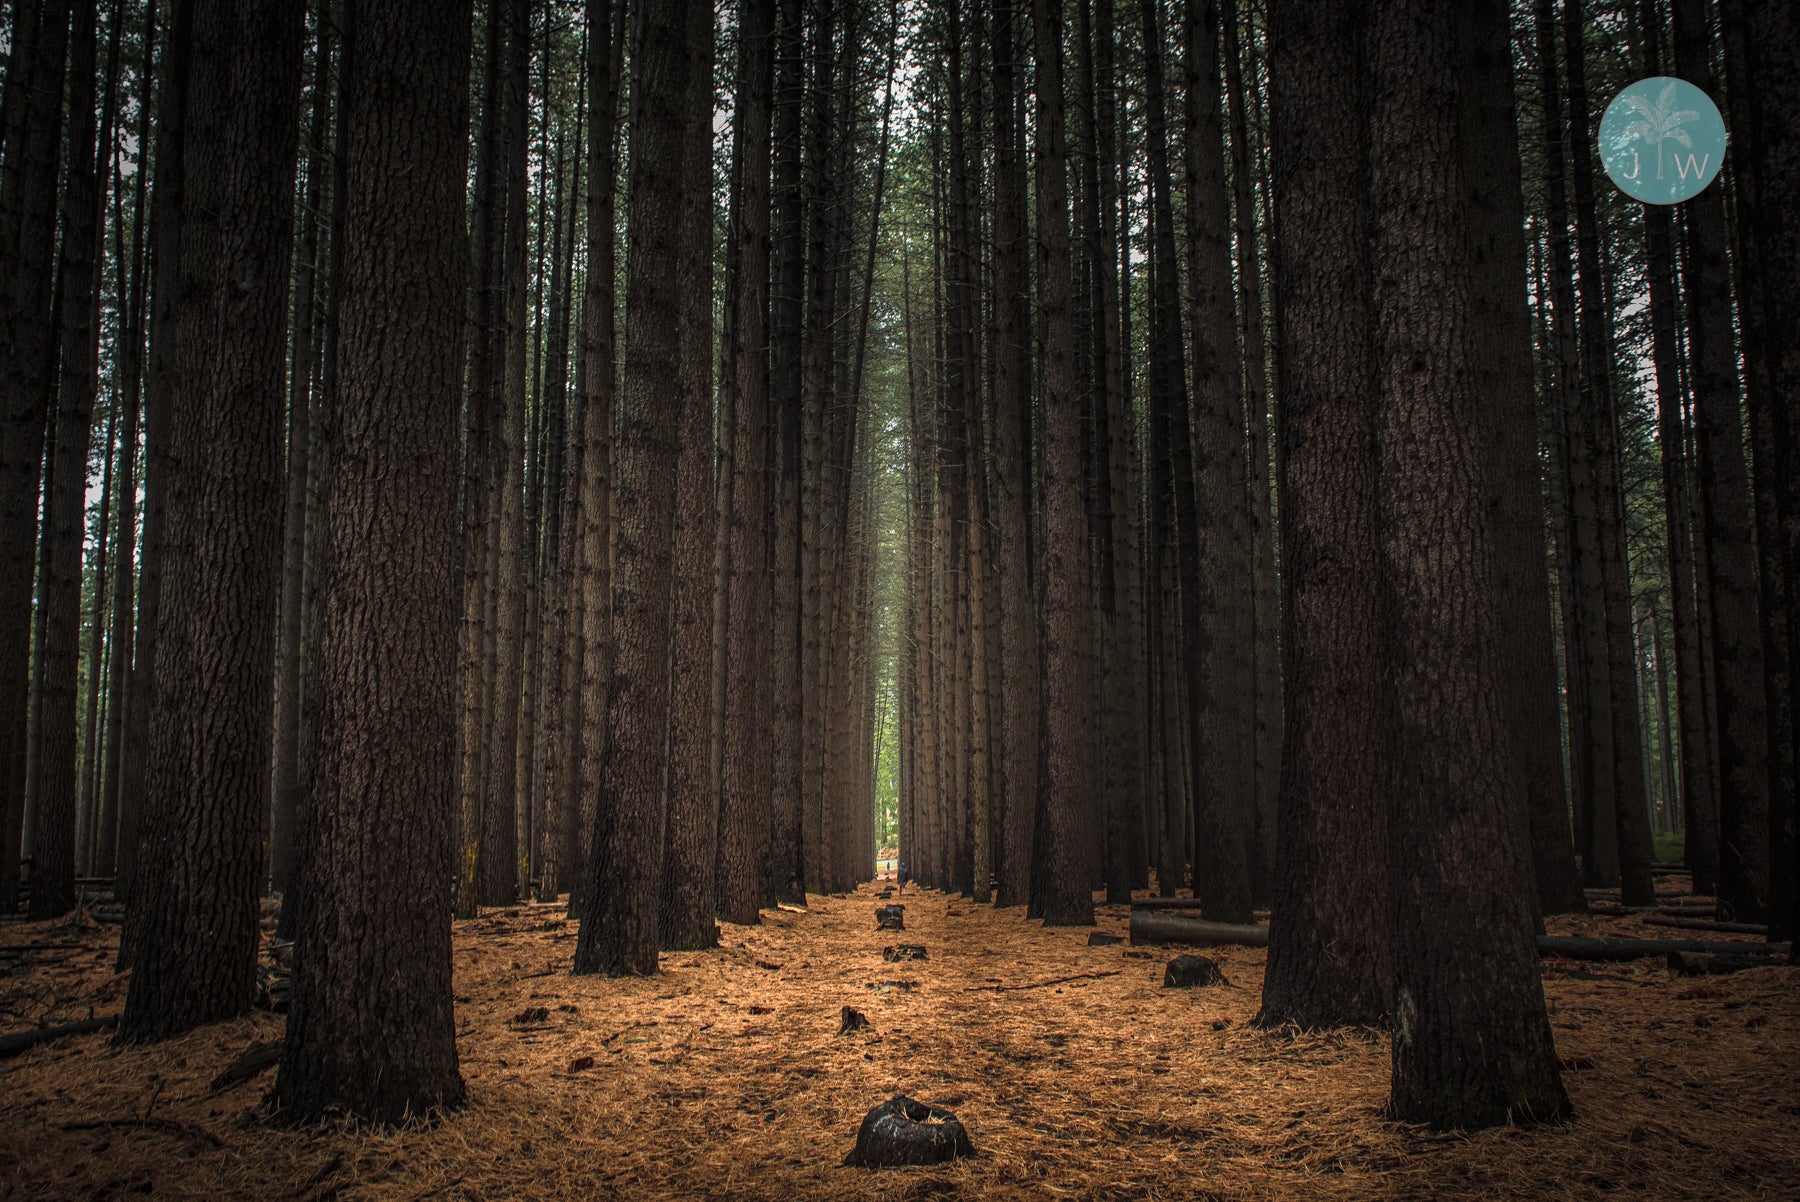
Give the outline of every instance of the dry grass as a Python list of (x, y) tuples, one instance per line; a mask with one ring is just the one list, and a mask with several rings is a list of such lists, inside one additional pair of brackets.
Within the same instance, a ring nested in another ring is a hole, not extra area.
[[(872, 886), (853, 896), (818, 900), (809, 913), (768, 912), (761, 927), (726, 927), (718, 951), (668, 954), (656, 979), (610, 980), (567, 976), (575, 927), (554, 910), (493, 910), (456, 931), (457, 1022), (469, 1107), (437, 1122), (389, 1132), (345, 1126), (296, 1132), (268, 1125), (261, 1103), (272, 1076), (213, 1095), (208, 1084), (250, 1040), (279, 1038), (282, 1019), (262, 1013), (151, 1048), (113, 1049), (102, 1034), (71, 1038), (0, 1065), (0, 1193), (13, 1198), (495, 1199), (644, 1198), (1581, 1198), (1615, 1195), (1706, 1200), (1794, 1197), (1799, 1184), (1800, 973), (1770, 968), (1700, 982), (1670, 979), (1660, 964), (1546, 965), (1545, 989), (1578, 1121), (1565, 1127), (1442, 1137), (1379, 1118), (1389, 1068), (1385, 1038), (1368, 1032), (1266, 1033), (1247, 1026), (1258, 1006), (1264, 952), (1215, 948), (1231, 985), (1182, 993), (1161, 989), (1162, 950), (1085, 946), (1088, 930), (1053, 930), (940, 894), (908, 890), (905, 935), (874, 930)], [(0, 978), (0, 1029), (117, 1012), (124, 982), (110, 973), (117, 928), (50, 924), (5, 928), (0, 944), (74, 942)], [(899, 1091), (955, 1109), (981, 1154), (948, 1167), (875, 1171), (840, 1167), (865, 1110)], [(1556, 933), (1654, 933), (1631, 918), (1553, 923)], [(149, 1114), (179, 1125), (63, 1130), (64, 1123)], [(929, 947), (928, 962), (884, 964), (880, 948), (904, 940)], [(842, 1005), (865, 1011), (874, 1030), (837, 1036)], [(1125, 913), (1103, 908), (1100, 929), (1124, 932)], [(1015, 988), (1080, 973), (1116, 973), (1026, 989)], [(539, 1006), (547, 1021), (512, 1021)]]

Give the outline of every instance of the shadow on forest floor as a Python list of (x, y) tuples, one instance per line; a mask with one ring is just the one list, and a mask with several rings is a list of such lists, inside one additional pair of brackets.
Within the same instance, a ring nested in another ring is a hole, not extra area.
[[(264, 1011), (151, 1048), (114, 1049), (103, 1034), (70, 1037), (0, 1064), (0, 1196), (16, 1198), (523, 1199), (626, 1197), (784, 1199), (972, 1197), (1221, 1198), (1773, 1197), (1800, 1181), (1800, 973), (1780, 967), (1697, 981), (1669, 978), (1661, 962), (1545, 966), (1545, 990), (1578, 1121), (1568, 1127), (1443, 1136), (1380, 1119), (1389, 1069), (1386, 1037), (1368, 1032), (1264, 1033), (1247, 1026), (1259, 1006), (1263, 949), (1210, 948), (1230, 986), (1165, 991), (1162, 968), (1175, 950), (1087, 945), (1088, 929), (1052, 929), (932, 891), (907, 891), (904, 935), (876, 930), (873, 884), (848, 897), (815, 899), (810, 912), (767, 911), (760, 927), (724, 926), (719, 950), (665, 954), (657, 978), (616, 980), (567, 976), (576, 928), (550, 907), (496, 909), (456, 926), (456, 1017), (469, 1106), (438, 1124), (391, 1131), (322, 1128), (298, 1133), (269, 1126), (259, 1108), (269, 1075), (213, 1093), (209, 1085), (253, 1040), (278, 1040), (284, 1019)], [(0, 1028), (15, 1030), (118, 1012), (126, 979), (110, 973), (119, 930), (87, 921), (6, 926), (1, 940)], [(980, 1156), (948, 1165), (877, 1171), (840, 1167), (865, 1111), (898, 1092), (952, 1109), (965, 1121)], [(1631, 918), (1552, 920), (1551, 933), (1656, 935)], [(885, 964), (882, 947), (901, 941), (926, 946), (928, 960)], [(866, 1013), (872, 1029), (837, 1035), (845, 1005)], [(1124, 908), (1101, 907), (1100, 930), (1125, 933)], [(164, 1125), (96, 1126), (94, 1121), (149, 1116)]]

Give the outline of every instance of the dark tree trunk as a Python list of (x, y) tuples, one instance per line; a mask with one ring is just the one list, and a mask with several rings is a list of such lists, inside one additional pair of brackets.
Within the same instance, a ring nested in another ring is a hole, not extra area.
[(684, 120), (691, 96), (690, 73), (700, 61), (688, 1), (638, 9), (633, 40), (632, 142), (628, 222), (626, 363), (620, 402), (613, 582), (614, 668), (604, 707), (607, 743), (601, 775), (592, 850), (575, 958), (576, 973), (648, 975), (657, 970), (659, 885), (664, 831), (664, 767), (670, 710), (668, 682), (675, 479), (685, 396), (671, 401), (666, 388), (680, 373), (681, 203), (690, 123)]
[[(661, 946), (674, 951), (713, 947), (719, 939), (714, 919), (719, 797), (712, 742), (713, 658), (726, 650), (714, 642), (716, 572), (717, 522), (712, 355), (712, 126), (713, 15), (711, 5), (690, 4), (688, 95), (682, 105), (685, 124), (677, 260), (680, 347), (679, 408), (682, 415), (675, 509), (668, 794), (659, 931)], [(727, 406), (722, 438), (730, 440), (734, 412)]]
[(45, 511), (43, 574), (40, 582), (43, 631), (37, 675), (42, 694), (40, 772), (33, 836), (31, 913), (36, 920), (61, 916), (74, 906), (78, 851), (78, 682), (80, 653), (82, 572), (88, 466), (98, 375), (99, 166), (95, 150), (94, 84), (97, 34), (96, 0), (77, 0), (73, 12), (69, 74), (69, 161), (63, 199), (63, 234), (59, 272), (62, 290), (60, 370)]
[(1198, 543), (1198, 676), (1191, 681), (1196, 700), (1189, 717), (1196, 796), (1196, 895), (1206, 899), (1209, 920), (1251, 922), (1250, 868), (1255, 828), (1254, 644), (1253, 563), (1245, 482), (1247, 478), (1245, 423), (1233, 303), (1234, 295), (1219, 89), (1218, 12), (1214, 0), (1185, 0), (1185, 178), (1190, 288), (1195, 327), (1192, 342), (1192, 420), (1196, 498), (1194, 538)]
[(127, 1041), (156, 1040), (245, 1011), (253, 1000), (262, 807), (268, 798), (275, 609), (279, 589), (283, 381), (303, 20), (298, 2), (245, 6), (201, 1), (194, 13), (192, 75), (183, 148), (186, 183), (178, 298), (182, 311), (173, 354), (184, 404), (173, 411), (162, 611), (146, 790), (152, 820), (131, 915), (134, 970), (119, 1033)]
[(330, 93), (330, 67), (334, 29), (328, 12), (317, 14), (317, 33), (303, 194), (298, 208), (292, 343), (289, 375), (281, 589), (276, 641), (271, 825), (269, 848), (271, 890), (286, 894), (294, 877), (301, 692), (299, 670), (303, 625), (307, 504), (311, 483), (309, 473), (310, 410), (316, 353), (314, 313), (319, 279), (319, 213), (323, 196)]
[[(1718, 816), (1713, 788), (1715, 751), (1707, 722), (1695, 588), (1694, 541), (1687, 490), (1688, 481), (1677, 325), (1677, 298), (1672, 213), (1669, 205), (1642, 205), (1646, 236), (1646, 259), (1652, 323), (1652, 357), (1655, 371), (1670, 597), (1674, 649), (1680, 752), (1680, 790), (1685, 840), (1685, 861), (1692, 871), (1695, 892), (1711, 896), (1716, 890), (1718, 859)], [(1661, 75), (1658, 21), (1652, 0), (1642, 0), (1635, 11), (1646, 76)]]
[(1028, 900), (1037, 784), (1037, 625), (1033, 611), (1029, 553), (1031, 471), (1029, 446), (1030, 326), (1026, 310), (1028, 275), (1025, 171), (1022, 159), (1022, 89), (1018, 66), (1019, 41), (1027, 10), (1013, 0), (1004, 0), (992, 15), (995, 125), (995, 196), (992, 262), (997, 329), (992, 387), (995, 549), (999, 567), (1004, 707), (999, 723), (1002, 788), (997, 804), (1000, 839), (995, 849), (998, 905), (1022, 905)]
[(52, 305), (64, 88), (70, 8), (69, 0), (14, 0), (5, 100), (4, 157), (0, 164), (0, 330), (0, 903), (10, 910), (18, 880), (24, 807), (27, 700), (30, 674), (38, 499), (49, 400), (54, 387), (55, 347)]
[[(1737, 215), (1743, 245), (1754, 259), (1754, 269), (1741, 276), (1741, 320), (1747, 354), (1754, 354), (1772, 420), (1773, 468), (1780, 522), (1780, 549), (1787, 585), (1784, 611), (1765, 610), (1765, 624), (1786, 624), (1787, 686), (1800, 677), (1800, 621), (1796, 621), (1796, 572), (1800, 570), (1800, 416), (1800, 344), (1790, 333), (1800, 326), (1800, 235), (1792, 216), (1800, 207), (1800, 13), (1773, 0), (1727, 0), (1724, 6), (1726, 59), (1732, 77), (1731, 118), (1739, 185)], [(1771, 885), (1786, 878), (1788, 912), (1770, 914), (1771, 935), (1783, 926), (1800, 930), (1800, 895), (1794, 886), (1799, 870), (1792, 782), (1771, 781)], [(1779, 670), (1770, 672), (1771, 685), (1780, 680)], [(1750, 405), (1763, 404), (1753, 390)], [(1740, 267), (1751, 266), (1740, 252)], [(1790, 738), (1794, 738), (1790, 698)]]
[(1528, 877), (1525, 830), (1504, 704), (1504, 652), (1495, 615), (1498, 553), (1486, 501), (1495, 486), (1485, 460), (1483, 413), (1507, 403), (1479, 373), (1480, 344), (1471, 335), (1481, 308), (1468, 180), (1459, 163), (1459, 141), (1475, 137), (1458, 103), (1484, 103), (1495, 72), (1476, 73), (1468, 54), (1504, 55), (1504, 18), (1484, 22), (1459, 44), (1451, 12), (1420, 0), (1391, 0), (1375, 9), (1371, 128), (1384, 136), (1382, 153), (1371, 155), (1372, 262), (1384, 266), (1374, 280), (1380, 507), (1397, 729), (1389, 780), (1388, 861), (1391, 883), (1394, 1043), (1390, 1116), (1444, 1129), (1561, 1119), (1567, 1112), (1538, 975), (1531, 900), (1518, 884)]
[(1476, 279), (1472, 362), (1480, 390), (1499, 402), (1483, 409), (1493, 468), (1492, 525), (1495, 541), (1497, 635), (1509, 658), (1502, 704), (1511, 739), (1514, 779), (1527, 816), (1528, 846), (1539, 915), (1586, 912), (1567, 816), (1557, 703), (1558, 690), (1537, 445), (1538, 420), (1533, 374), (1521, 171), (1514, 115), (1515, 98), (1505, 9), (1485, 1), (1461, 23), (1469, 82), (1461, 97), (1463, 164), (1471, 194), (1471, 242), (1485, 270)]
[[(781, 0), (775, 54), (777, 79), (773, 101), (772, 273), (769, 326), (769, 427), (771, 620), (767, 653), (773, 697), (769, 737), (771, 846), (766, 900), (804, 904), (808, 878), (805, 857), (802, 757), (803, 704), (801, 491), (802, 357), (804, 290), (804, 207), (801, 183), (805, 58), (800, 0)], [(749, 921), (748, 908), (738, 910), (739, 919)]]
[[(1710, 592), (1717, 698), (1720, 843), (1717, 887), (1721, 917), (1759, 923), (1766, 918), (1769, 898), (1769, 738), (1752, 503), (1737, 372), (1723, 189), (1711, 186), (1687, 202), (1685, 274), (1687, 322), (1703, 522), (1709, 572), (1700, 585)], [(1717, 93), (1706, 4), (1676, 0), (1673, 6), (1676, 73), (1710, 94)]]
[[(724, 382), (734, 409), (733, 483), (728, 536), (730, 541), (725, 738), (716, 871), (716, 910), (728, 922), (754, 924), (765, 894), (771, 834), (771, 717), (763, 697), (773, 675), (772, 645), (778, 642), (771, 620), (768, 559), (769, 453), (769, 311), (771, 118), (770, 93), (776, 18), (776, 0), (742, 0), (739, 6), (738, 98), (734, 123), (736, 208), (732, 235), (734, 280), (727, 316), (731, 372)], [(797, 61), (784, 60), (784, 89), (795, 86)], [(781, 900), (792, 900), (789, 879), (775, 881)]]
[(1368, 246), (1365, 23), (1352, 0), (1331, 4), (1278, 4), (1269, 30), (1273, 179), (1276, 222), (1291, 233), (1276, 245), (1273, 278), (1279, 312), (1277, 346), (1284, 373), (1278, 415), (1286, 704), (1278, 824), (1279, 850), (1260, 1025), (1317, 1028), (1379, 1023), (1388, 1013), (1391, 977), (1386, 926), (1373, 917), (1387, 912), (1384, 828), (1393, 716), (1390, 686), (1378, 666), (1389, 662), (1381, 589), (1382, 545), (1378, 522), (1377, 393), (1369, 340), (1371, 269)]
[(578, 805), (572, 816), (565, 860), (570, 878), (570, 912), (578, 914), (592, 869), (597, 804), (607, 741), (606, 706), (613, 665), (612, 578), (611, 557), (616, 324), (615, 319), (615, 229), (616, 121), (623, 49), (624, 0), (598, 0), (587, 8), (589, 133), (590, 147), (586, 202), (588, 248), (581, 348), (583, 465), (580, 483), (579, 621), (581, 629), (580, 681), (573, 723), (579, 732), (575, 788)]
[[(1594, 192), (1593, 149), (1588, 113), (1582, 0), (1566, 0), (1564, 19), (1569, 111), (1569, 157), (1573, 178), (1577, 273), (1580, 285), (1578, 317), (1581, 350), (1580, 421), (1576, 424), (1575, 457), (1591, 486), (1577, 491), (1592, 500), (1592, 522), (1585, 522), (1577, 511), (1587, 713), (1585, 746), (1573, 754), (1590, 756), (1585, 873), (1589, 881), (1608, 884), (1618, 881), (1628, 904), (1649, 904), (1653, 890), (1649, 869), (1650, 845), (1644, 802), (1644, 787), (1623, 496), (1613, 333), (1607, 308)], [(1586, 547), (1580, 547), (1582, 529), (1590, 532)]]
[(456, 508), (458, 437), (455, 397), (463, 367), (464, 206), (470, 18), (465, 2), (352, 5), (343, 68), (347, 73), (345, 247), (331, 479), (327, 488), (320, 725), (291, 1004), (276, 1096), (284, 1122), (311, 1123), (337, 1111), (376, 1123), (398, 1123), (463, 1101), (451, 1004), (450, 859), (456, 826)]
[(1037, 103), (1036, 186), (1043, 378), (1044, 446), (1042, 489), (1045, 527), (1043, 625), (1044, 687), (1039, 725), (1044, 744), (1038, 818), (1044, 872), (1036, 883), (1040, 911), (1047, 926), (1092, 925), (1093, 911), (1087, 837), (1079, 822), (1087, 802), (1082, 793), (1081, 715), (1086, 711), (1080, 660), (1086, 624), (1086, 602), (1080, 586), (1079, 558), (1086, 553), (1081, 507), (1079, 406), (1073, 370), (1066, 139), (1063, 114), (1063, 24), (1060, 5), (1050, 0), (1033, 0)]

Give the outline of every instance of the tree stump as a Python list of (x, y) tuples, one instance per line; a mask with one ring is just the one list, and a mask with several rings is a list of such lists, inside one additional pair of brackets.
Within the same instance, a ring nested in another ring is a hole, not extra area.
[(844, 1165), (870, 1168), (936, 1164), (976, 1154), (965, 1128), (951, 1112), (900, 1095), (870, 1110), (859, 1128), (855, 1149), (845, 1158)]
[(898, 904), (877, 907), (875, 911), (878, 923), (878, 930), (904, 930), (904, 905)]
[(889, 962), (898, 962), (912, 960), (928, 960), (927, 949), (921, 945), (895, 945), (883, 948), (883, 960)]

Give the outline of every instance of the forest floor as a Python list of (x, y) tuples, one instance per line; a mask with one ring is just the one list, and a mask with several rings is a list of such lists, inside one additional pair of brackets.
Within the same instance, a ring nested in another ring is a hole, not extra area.
[[(15, 1198), (451, 1199), (724, 1198), (740, 1199), (1099, 1198), (1793, 1199), (1800, 1174), (1800, 971), (1774, 967), (1701, 980), (1671, 978), (1662, 963), (1544, 964), (1544, 988), (1577, 1119), (1567, 1126), (1442, 1135), (1381, 1118), (1390, 1064), (1386, 1036), (1358, 1029), (1308, 1034), (1255, 1030), (1265, 951), (1211, 948), (1230, 984), (1184, 992), (1161, 987), (1168, 949), (1086, 945), (1090, 929), (1053, 929), (937, 892), (906, 890), (905, 933), (876, 931), (872, 884), (847, 897), (815, 899), (809, 912), (767, 911), (760, 927), (724, 927), (718, 950), (667, 954), (656, 978), (619, 980), (568, 975), (576, 927), (551, 908), (496, 909), (456, 927), (456, 1012), (468, 1107), (434, 1122), (385, 1131), (340, 1124), (295, 1132), (269, 1123), (263, 1099), (273, 1073), (215, 1092), (210, 1083), (254, 1040), (279, 1040), (284, 1018), (264, 1011), (153, 1047), (114, 1048), (105, 1033), (69, 1037), (0, 1063), (0, 1196)], [(0, 928), (0, 1031), (117, 1013), (127, 979), (111, 973), (119, 929), (87, 920)], [(946, 1166), (872, 1171), (841, 1166), (866, 1110), (899, 1092), (955, 1110), (980, 1154)], [(1627, 917), (1553, 921), (1551, 932), (1679, 937)], [(927, 961), (884, 964), (881, 948), (902, 941), (926, 946)], [(842, 1006), (863, 1011), (873, 1029), (838, 1035)], [(1125, 908), (1104, 907), (1098, 929), (1124, 934)], [(96, 1125), (149, 1116), (163, 1125)]]

